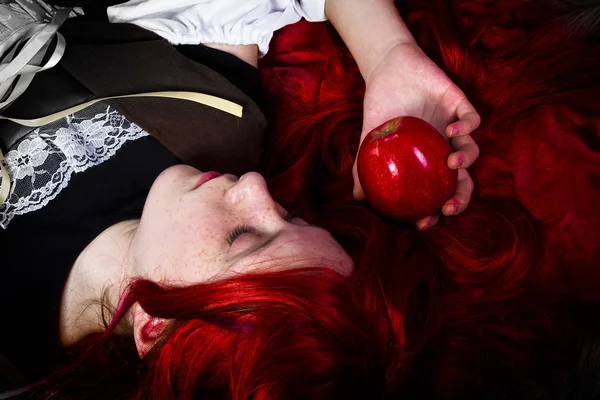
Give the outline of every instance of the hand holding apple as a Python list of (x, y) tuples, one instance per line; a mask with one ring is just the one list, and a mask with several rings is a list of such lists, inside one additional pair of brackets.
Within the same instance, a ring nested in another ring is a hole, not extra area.
[[(436, 128), (442, 139), (448, 138), (453, 151), (447, 158), (447, 166), (458, 171), (458, 178), (454, 193), (450, 199), (443, 205), (442, 212), (446, 215), (457, 215), (468, 206), (473, 189), (473, 182), (467, 170), (479, 157), (479, 148), (470, 135), (480, 124), (480, 117), (465, 95), (439, 67), (414, 43), (396, 44), (367, 75), (363, 75), (366, 85), (363, 126), (361, 136), (361, 144), (371, 130), (387, 121), (400, 116), (411, 116), (420, 118), (428, 122)], [(356, 163), (353, 170), (354, 186), (354, 198), (365, 199)], [(438, 219), (438, 213), (417, 221), (417, 227), (423, 229), (435, 225)]]
[(357, 170), (367, 201), (380, 213), (396, 219), (415, 222), (422, 218), (439, 213), (445, 202), (451, 198), (456, 188), (458, 171), (447, 167), (447, 160), (452, 151), (451, 147), (435, 128), (424, 120), (414, 117), (399, 117), (387, 122), (370, 132), (362, 143), (357, 159)]
[[(470, 135), (480, 125), (480, 117), (463, 92), (422, 50), (401, 17), (393, 2), (386, 0), (329, 0), (325, 2), (326, 15), (342, 38), (355, 59), (366, 85), (361, 143), (370, 131), (387, 121), (400, 116), (411, 116), (421, 118), (434, 126), (444, 139), (448, 138), (454, 151), (447, 158), (447, 167), (458, 170), (458, 178), (453, 196), (443, 205), (442, 212), (446, 215), (455, 215), (467, 208), (473, 189), (473, 182), (466, 169), (478, 158), (479, 148)], [(357, 200), (365, 199), (355, 162), (352, 173), (354, 181), (353, 195)], [(417, 228), (422, 229), (433, 226), (438, 220), (438, 215), (431, 215), (417, 221)]]

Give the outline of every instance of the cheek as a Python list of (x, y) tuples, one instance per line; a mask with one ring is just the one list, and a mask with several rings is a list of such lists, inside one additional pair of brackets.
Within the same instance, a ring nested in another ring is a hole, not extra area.
[(219, 233), (209, 227), (203, 229), (190, 221), (183, 225), (174, 224), (171, 229), (160, 234), (153, 232), (151, 239), (141, 245), (150, 250), (144, 254), (145, 269), (151, 271), (152, 279), (171, 281), (183, 284), (191, 284), (205, 281), (220, 272), (219, 266), (222, 265), (223, 247), (218, 239)]
[(144, 253), (144, 262), (160, 266), (162, 278), (196, 282), (218, 271), (226, 248), (226, 240), (232, 226), (237, 225), (234, 216), (230, 214), (209, 196), (198, 193), (189, 193), (171, 200), (165, 199), (165, 195), (150, 199), (142, 217), (143, 239), (140, 248)]
[(223, 254), (227, 233), (217, 214), (182, 206), (170, 213), (170, 219), (166, 223), (168, 227), (166, 234), (169, 248), (164, 250), (177, 259), (180, 266), (197, 272), (199, 268), (207, 268), (218, 263)]
[(311, 238), (309, 247), (311, 247), (315, 253), (323, 259), (327, 265), (329, 267), (335, 270), (345, 276), (348, 276), (352, 274), (354, 267), (353, 260), (333, 238), (329, 236), (315, 236)]
[(159, 255), (164, 256), (172, 256), (180, 253), (188, 241), (186, 238), (191, 237), (198, 237), (198, 223), (185, 212), (185, 207), (179, 198), (169, 202), (163, 197), (158, 196), (148, 200), (141, 219), (139, 236), (143, 243), (144, 251), (148, 254), (154, 257)]

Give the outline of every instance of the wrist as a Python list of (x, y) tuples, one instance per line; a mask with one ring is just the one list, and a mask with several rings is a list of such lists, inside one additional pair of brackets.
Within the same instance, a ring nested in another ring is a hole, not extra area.
[(366, 81), (373, 71), (390, 52), (394, 47), (404, 44), (418, 45), (396, 9), (392, 0), (326, 0), (325, 7), (325, 13), (340, 35), (356, 60), (363, 77)]
[(398, 53), (402, 53), (401, 48), (412, 47), (420, 49), (416, 43), (417, 42), (405, 41), (397, 41), (388, 43), (388, 45), (382, 47), (376, 52), (374, 51), (371, 55), (368, 60), (363, 60), (360, 69), (363, 79), (368, 85), (374, 74), (376, 74), (379, 67), (384, 64)]
[(410, 65), (421, 62), (422, 59), (428, 57), (416, 42), (397, 42), (388, 49), (385, 53), (378, 57), (378, 61), (368, 68), (370, 69), (365, 68), (363, 75), (363, 79), (367, 85), (384, 69), (384, 74), (389, 73), (389, 65), (395, 66)]

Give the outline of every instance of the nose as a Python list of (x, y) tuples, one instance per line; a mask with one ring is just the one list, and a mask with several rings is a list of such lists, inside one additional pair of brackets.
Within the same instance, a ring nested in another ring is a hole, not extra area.
[(227, 190), (225, 194), (225, 200), (235, 212), (248, 219), (259, 218), (261, 223), (268, 223), (273, 227), (282, 223), (282, 215), (286, 212), (273, 199), (269, 193), (265, 179), (259, 174), (255, 172), (251, 172), (244, 175)]

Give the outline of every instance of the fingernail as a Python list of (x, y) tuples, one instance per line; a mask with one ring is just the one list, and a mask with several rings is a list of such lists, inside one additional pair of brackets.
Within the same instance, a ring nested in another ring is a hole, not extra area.
[(455, 127), (450, 130), (449, 135), (451, 137), (456, 136), (459, 132), (458, 128)]
[(464, 161), (462, 157), (459, 157), (455, 163), (455, 168), (460, 168), (464, 163)]

